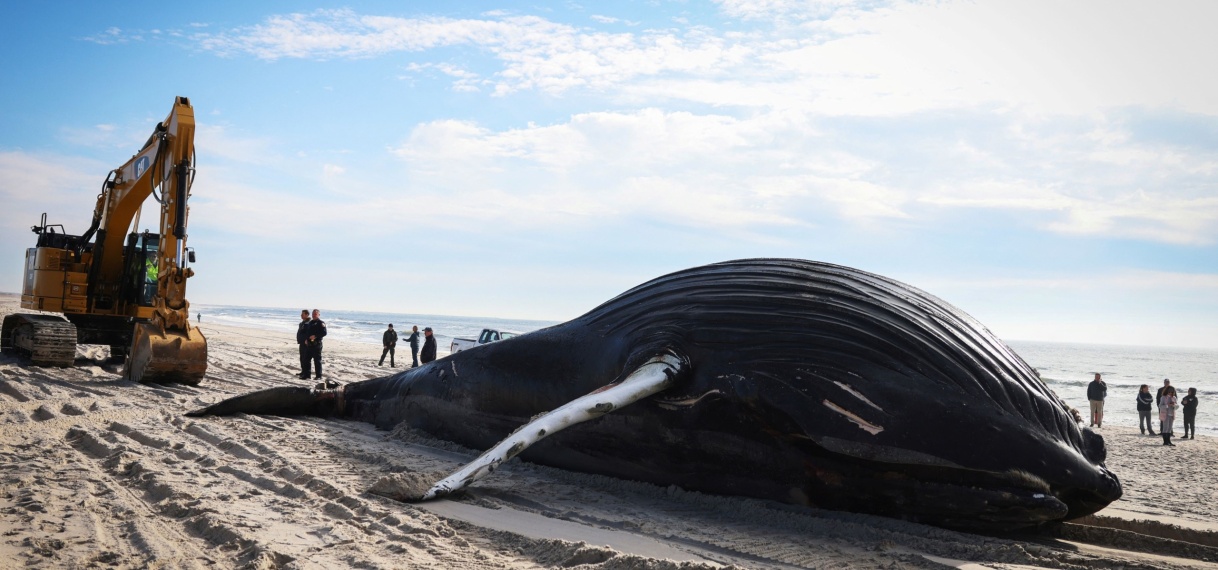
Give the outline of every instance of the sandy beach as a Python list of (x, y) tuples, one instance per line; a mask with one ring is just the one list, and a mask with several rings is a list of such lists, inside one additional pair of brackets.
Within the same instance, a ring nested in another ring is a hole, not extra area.
[[(542, 467), (514, 460), (461, 497), (422, 504), (404, 504), (370, 492), (382, 478), (395, 474), (449, 471), (477, 453), (409, 430), (382, 431), (366, 423), (329, 419), (244, 416), (190, 419), (182, 414), (231, 396), (267, 387), (307, 384), (295, 376), (297, 361), (294, 337), (204, 322), (201, 327), (209, 342), (209, 370), (201, 386), (141, 385), (122, 380), (120, 366), (106, 364), (104, 347), (80, 347), (74, 368), (37, 368), (11, 355), (0, 355), (0, 568), (499, 568), (660, 569), (693, 568), (1218, 568), (1218, 490), (1211, 480), (1218, 462), (1218, 442), (1210, 438), (1179, 440), (1173, 449), (1129, 426), (1109, 425), (1101, 431), (1109, 446), (1108, 466), (1123, 480), (1124, 497), (1099, 514), (1036, 534), (994, 537), (957, 532), (887, 518), (794, 507), (757, 500), (713, 496)], [(376, 345), (326, 340), (326, 377), (346, 383), (393, 372), (375, 365), (381, 351)], [(17, 311), (18, 297), (0, 294), (0, 315)]]

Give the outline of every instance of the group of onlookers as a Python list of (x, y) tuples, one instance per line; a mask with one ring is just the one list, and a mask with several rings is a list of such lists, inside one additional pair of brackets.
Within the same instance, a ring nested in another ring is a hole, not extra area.
[[(320, 318), (320, 310), (314, 309), (311, 314), (308, 310), (302, 310), (296, 337), (299, 346), (300, 368), (299, 378), (308, 380), (312, 376), (321, 381), (327, 388), (337, 384), (323, 381), (321, 359), (323, 340), (327, 333), (326, 323)], [(421, 354), (419, 348), (419, 328), (414, 325), (412, 335), (408, 338), (411, 348), (413, 363), (411, 368), (436, 360), (436, 343), (431, 326), (423, 329), (424, 340)], [(398, 337), (390, 323), (383, 336), (384, 347), (378, 367), (382, 365), (386, 354), (390, 356), (391, 367), (395, 366), (394, 358), (395, 348)], [(309, 370), (312, 363), (313, 371)]]
[[(1171, 384), (1169, 379), (1164, 379), (1164, 384), (1152, 398), (1147, 384), (1142, 384), (1136, 397), (1136, 404), (1139, 415), (1139, 427), (1142, 434), (1156, 435), (1151, 422), (1152, 403), (1159, 410), (1159, 434), (1163, 439), (1163, 445), (1173, 446), (1171, 439), (1174, 435), (1174, 424), (1177, 407), (1183, 409), (1184, 439), (1195, 439), (1195, 420), (1198, 401), (1196, 388), (1189, 388), (1186, 396), (1181, 399), (1177, 397), (1176, 389)], [(1104, 401), (1107, 393), (1107, 387), (1100, 374), (1096, 373), (1092, 382), (1088, 385), (1087, 394), (1090, 405), (1092, 427), (1102, 427)]]
[[(420, 355), (419, 344), (419, 329), (417, 325), (412, 327), (412, 333), (408, 338), (413, 360), (412, 368), (420, 366), (420, 361), (425, 364), (436, 359), (436, 343), (431, 327), (425, 327), (423, 331), (424, 339), (422, 352)], [(387, 353), (390, 359), (391, 367), (395, 367), (394, 357), (396, 344), (398, 336), (392, 324), (387, 324), (388, 328), (383, 334), (383, 351), (377, 366), (382, 366)]]

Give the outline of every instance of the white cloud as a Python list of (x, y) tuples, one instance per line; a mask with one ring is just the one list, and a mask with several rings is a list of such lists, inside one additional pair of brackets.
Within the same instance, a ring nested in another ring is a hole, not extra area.
[[(586, 205), (570, 210), (628, 217), (659, 211), (696, 228), (724, 224), (738, 227), (807, 223), (830, 212), (848, 220), (913, 219), (912, 207), (967, 208), (1042, 213), (1026, 217), (1029, 227), (1067, 234), (1121, 237), (1181, 244), (1210, 244), (1218, 240), (1218, 198), (1203, 192), (1190, 196), (1174, 187), (1200, 183), (1205, 189), (1212, 153), (1182, 156), (1170, 164), (1150, 159), (1115, 170), (1095, 158), (1096, 141), (1085, 127), (1082, 135), (1057, 135), (1055, 144), (1026, 156), (999, 149), (980, 149), (957, 140), (941, 152), (934, 147), (919, 149), (909, 158), (912, 175), (890, 160), (834, 149), (870, 143), (863, 137), (837, 131), (818, 133), (794, 115), (779, 113), (742, 118), (645, 109), (627, 113), (582, 113), (561, 124), (494, 131), (467, 121), (438, 121), (421, 125), (393, 153), (407, 162), (420, 185), (446, 189), (450, 197), (468, 194), (465, 188), (492, 188), (554, 204), (547, 189), (564, 188), (564, 201)], [(999, 145), (1027, 143), (1024, 132)], [(694, 205), (683, 209), (665, 195), (691, 201)], [(1149, 183), (1162, 184), (1162, 189), (1145, 189)], [(511, 209), (493, 210), (510, 217)], [(883, 147), (899, 155), (902, 149)], [(697, 199), (687, 189), (697, 187)]]
[(813, 24), (842, 37), (771, 54), (779, 69), (819, 81), (814, 102), (826, 111), (848, 113), (897, 113), (930, 108), (953, 108), (992, 104), (1019, 106), (1047, 113), (1092, 113), (1103, 108), (1130, 105), (1171, 106), (1194, 112), (1217, 113), (1218, 103), (1203, 94), (1216, 92), (1218, 77), (1189, 71), (1203, 66), (1202, 55), (1218, 51), (1218, 40), (1205, 23), (1218, 15), (1218, 5), (1200, 0), (1153, 4), (1132, 1), (1059, 3), (1041, 0), (991, 2), (895, 3), (891, 9), (851, 13), (850, 18)]
[[(1168, 105), (1192, 112), (1218, 114), (1218, 101), (1206, 94), (1218, 91), (1218, 75), (1195, 72), (1205, 67), (1204, 54), (1218, 53), (1218, 38), (1205, 24), (1218, 16), (1218, 4), (1198, 0), (1156, 4), (1092, 0), (1065, 5), (1047, 0), (976, 2), (733, 1), (721, 2), (725, 15), (753, 19), (776, 17), (804, 23), (742, 32), (695, 27), (650, 30), (639, 33), (607, 33), (549, 21), (539, 17), (491, 15), (481, 19), (407, 18), (360, 15), (350, 10), (328, 10), (272, 17), (257, 26), (195, 35), (201, 48), (226, 54), (247, 53), (263, 59), (372, 57), (398, 52), (420, 52), (439, 47), (465, 46), (484, 51), (498, 62), (494, 93), (505, 94), (528, 88), (557, 93), (575, 89), (644, 89), (657, 96), (736, 105), (808, 109), (831, 114), (891, 115), (926, 110), (1000, 105), (1022, 107), (1044, 113), (1090, 113), (1109, 106)], [(708, 82), (717, 89), (701, 89)]]
[(1212, 245), (1218, 237), (1218, 196), (1203, 198), (1185, 199), (1157, 193), (1136, 192), (1105, 202), (1091, 201), (1082, 203), (1070, 209), (1068, 219), (1049, 224), (1048, 229), (1063, 233), (1137, 238), (1146, 240), (1195, 245)]
[(1191, 273), (1164, 271), (1121, 269), (1083, 275), (1067, 275), (1020, 277), (1000, 277), (972, 278), (965, 276), (954, 276), (950, 281), (926, 277), (919, 281), (920, 286), (936, 289), (1022, 289), (1026, 290), (1049, 289), (1065, 289), (1082, 292), (1097, 292), (1105, 290), (1156, 291), (1186, 291), (1218, 298), (1218, 273)]
[(79, 235), (87, 228), (91, 220), (97, 196), (110, 167), (93, 160), (54, 154), (13, 151), (0, 151), (0, 178), (5, 181), (0, 187), (0, 252), (0, 291), (19, 291), (24, 260), (24, 249), (35, 246), (36, 236), (29, 229), (39, 223), (42, 213), (46, 213), (48, 224), (62, 224), (65, 233)]
[(724, 68), (744, 62), (746, 50), (697, 27), (680, 34), (669, 31), (655, 31), (639, 34), (594, 32), (532, 16), (516, 16), (493, 19), (402, 18), (359, 15), (349, 10), (323, 10), (310, 13), (271, 17), (263, 24), (219, 34), (200, 33), (195, 37), (202, 49), (228, 55), (247, 53), (266, 60), (285, 58), (366, 58), (397, 52), (418, 52), (439, 47), (468, 46), (485, 50), (499, 60), (503, 67), (497, 74), (495, 93), (504, 94), (527, 88), (559, 93), (574, 88), (604, 88), (634, 77), (670, 73), (693, 73), (720, 75)]
[[(438, 121), (419, 126), (394, 153), (408, 163), (415, 185), (444, 194), (446, 203), (434, 205), (452, 217), (470, 216), (491, 189), (497, 193), (497, 207), (483, 212), (504, 218), (533, 219), (540, 215), (547, 223), (594, 223), (617, 219), (646, 219), (697, 228), (741, 228), (807, 224), (796, 217), (791, 207), (802, 210), (832, 208), (851, 218), (904, 216), (898, 206), (905, 201), (904, 193), (859, 179), (874, 165), (843, 152), (830, 152), (822, 156), (803, 156), (796, 149), (772, 148), (763, 143), (792, 129), (775, 117), (737, 118), (646, 109), (629, 113), (596, 112), (577, 115), (565, 123), (496, 132), (467, 121)], [(552, 213), (530, 212), (526, 215), (510, 206), (547, 204)], [(524, 200), (505, 200), (506, 195)]]
[[(446, 76), (453, 78), (453, 90), (463, 92), (479, 92), (483, 86), (493, 83), (483, 78), (477, 73), (467, 68), (448, 63), (420, 63), (412, 62), (404, 67), (410, 73), (420, 73), (430, 70), (434, 70)], [(403, 79), (410, 79), (410, 76), (404, 76)]]
[(132, 34), (124, 32), (121, 28), (115, 27), (110, 27), (103, 32), (82, 38), (85, 40), (102, 45), (110, 45), (126, 43), (133, 40), (137, 41), (143, 39), (137, 34)]
[(91, 220), (95, 199), (111, 167), (105, 167), (96, 161), (74, 157), (18, 151), (0, 151), (0, 177), (6, 182), (0, 186), (0, 202), (5, 204), (2, 220), (5, 231), (23, 230), (25, 234), (38, 220), (34, 214), (48, 212), (51, 223), (63, 223), (68, 233), (79, 233)]
[(797, 20), (823, 19), (834, 15), (846, 9), (855, 8), (868, 8), (888, 3), (884, 2), (853, 0), (714, 0), (728, 16), (751, 20), (763, 20), (789, 18)]
[(224, 160), (240, 163), (262, 166), (285, 163), (280, 149), (281, 145), (269, 137), (254, 137), (230, 132), (230, 127), (223, 124), (209, 123), (196, 125), (195, 142), (197, 161), (200, 165), (205, 165), (214, 160)]
[[(364, 58), (411, 52), (421, 60), (401, 64), (411, 74), (434, 71), (452, 79), (454, 90), (505, 95), (526, 90), (594, 93), (628, 110), (579, 112), (556, 124), (494, 130), (470, 120), (435, 120), (417, 126), (393, 153), (405, 161), (414, 186), (444, 191), (444, 199), (428, 205), (452, 219), (569, 220), (594, 213), (621, 215), (647, 211), (644, 196), (667, 193), (687, 197), (697, 187), (698, 207), (681, 209), (670, 201), (654, 198), (650, 204), (691, 225), (813, 223), (826, 211), (850, 220), (908, 219), (927, 209), (975, 208), (1030, 213), (1028, 225), (1053, 232), (1205, 245), (1218, 240), (1214, 181), (1218, 157), (1212, 150), (1146, 143), (1124, 126), (1120, 115), (1132, 107), (1218, 115), (1218, 75), (1201, 73), (1200, 54), (1218, 53), (1218, 42), (1205, 26), (1218, 5), (1187, 0), (1163, 5), (1092, 0), (1064, 5), (1046, 0), (903, 2), (784, 0), (722, 0), (722, 14), (749, 22), (747, 26), (692, 26), (616, 34), (500, 11), (468, 19), (371, 16), (340, 9), (274, 16), (255, 26), (195, 35), (203, 49), (262, 58)], [(245, 145), (207, 144), (235, 161), (270, 154), (270, 143), (246, 140)], [(466, 47), (489, 60), (429, 61), (432, 49)], [(901, 123), (912, 118), (932, 123), (939, 116), (948, 124), (916, 124), (904, 132)], [(537, 203), (561, 204), (552, 216), (532, 210)], [(612, 24), (617, 16), (603, 13), (592, 20)], [(222, 130), (201, 131), (200, 138), (223, 136)], [(950, 119), (964, 115), (982, 127)]]

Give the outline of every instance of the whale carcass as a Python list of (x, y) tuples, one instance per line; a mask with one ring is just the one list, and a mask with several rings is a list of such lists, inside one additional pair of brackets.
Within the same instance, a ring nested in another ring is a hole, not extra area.
[(432, 435), (488, 452), (431, 488), (426, 498), (450, 493), (493, 471), (500, 462), (517, 455), (540, 464), (711, 493), (746, 496), (825, 508), (879, 514), (954, 528), (1008, 530), (1083, 516), (1097, 511), (1121, 496), (1120, 480), (1104, 466), (1106, 449), (1100, 435), (1077, 424), (1070, 410), (1020, 357), (969, 315), (923, 291), (888, 278), (843, 266), (792, 259), (756, 259), (725, 262), (676, 272), (639, 285), (569, 322), (459, 353), (395, 375), (343, 385), (338, 389), (274, 388), (219, 402), (190, 415), (243, 413), (328, 415), (361, 419), (387, 428), (403, 422)]

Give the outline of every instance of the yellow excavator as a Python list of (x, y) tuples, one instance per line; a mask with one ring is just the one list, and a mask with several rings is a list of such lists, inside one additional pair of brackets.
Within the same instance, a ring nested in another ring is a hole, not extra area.
[[(187, 97), (177, 97), (169, 116), (159, 124), (141, 150), (126, 163), (109, 173), (97, 198), (91, 226), (81, 235), (68, 235), (61, 224), (48, 224), (45, 212), (33, 230), (38, 236), (36, 246), (26, 251), (21, 308), (41, 312), (6, 315), (0, 330), (0, 350), (26, 355), (35, 365), (67, 367), (74, 363), (77, 344), (109, 345), (112, 362), (125, 362), (124, 377), (137, 382), (179, 382), (197, 386), (207, 370), (207, 343), (200, 330), (189, 323), (190, 307), (185, 295), (187, 279), (193, 276), (194, 250), (186, 247), (189, 191), (194, 177), (194, 112)], [(140, 214), (149, 195), (156, 199), (160, 233), (138, 232)]]

